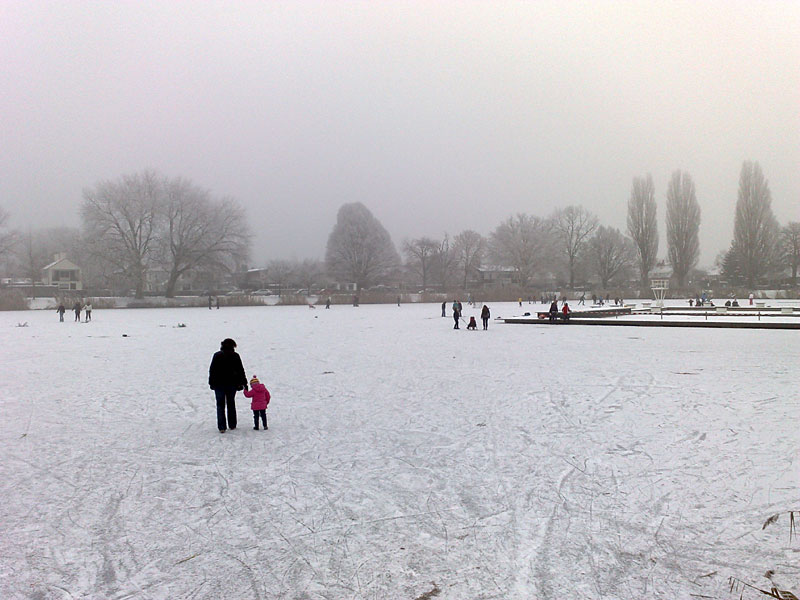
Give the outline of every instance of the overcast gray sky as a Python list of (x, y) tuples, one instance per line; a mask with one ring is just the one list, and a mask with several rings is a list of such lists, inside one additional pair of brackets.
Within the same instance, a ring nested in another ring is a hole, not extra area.
[(703, 215), (701, 265), (709, 265), (731, 238), (739, 172), (743, 160), (758, 160), (771, 186), (774, 210), (781, 224), (800, 217), (800, 2), (289, 2), (0, 2), (0, 200), (16, 227), (78, 225), (82, 189), (150, 166), (170, 176), (182, 175), (220, 195), (234, 196), (246, 208), (255, 237), (253, 264), (276, 258), (321, 257), (339, 205), (361, 200), (384, 223), (398, 245), (403, 238), (473, 229), (487, 235), (501, 220), (518, 211), (545, 216), (567, 204), (582, 204), (608, 224), (623, 228), (632, 178), (651, 172), (656, 184), (663, 257), (666, 180), (674, 169), (686, 169), (694, 178)]

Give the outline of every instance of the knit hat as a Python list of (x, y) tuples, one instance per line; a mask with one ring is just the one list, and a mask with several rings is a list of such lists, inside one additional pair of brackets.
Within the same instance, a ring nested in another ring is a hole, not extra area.
[(259, 380), (256, 375), (253, 375), (249, 383), (252, 385), (255, 383), (260, 383)]

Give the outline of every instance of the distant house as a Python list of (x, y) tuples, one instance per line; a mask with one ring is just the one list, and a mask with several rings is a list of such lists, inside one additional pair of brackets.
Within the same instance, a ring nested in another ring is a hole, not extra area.
[(66, 258), (66, 253), (59, 253), (54, 256), (54, 261), (46, 266), (42, 270), (42, 283), (45, 285), (51, 285), (63, 290), (83, 290), (83, 285), (81, 275), (81, 268)]
[(518, 283), (519, 279), (518, 273), (514, 268), (510, 267), (489, 266), (478, 269), (478, 282), (481, 287), (490, 287), (510, 285)]

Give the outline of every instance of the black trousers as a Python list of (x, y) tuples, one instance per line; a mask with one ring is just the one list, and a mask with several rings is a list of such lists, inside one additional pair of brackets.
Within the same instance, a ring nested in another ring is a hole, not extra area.
[(483, 325), (483, 329), (486, 330), (488, 329), (488, 323), (489, 319), (488, 317), (486, 318), (482, 318)]
[[(222, 430), (231, 429), (235, 429), (237, 425), (237, 418), (235, 402), (235, 395), (237, 391), (235, 387), (226, 387), (214, 390), (216, 398), (217, 415), (218, 429)], [(227, 410), (227, 424), (226, 421), (226, 408)]]
[(268, 429), (266, 414), (266, 409), (259, 410), (253, 410), (254, 425), (257, 430), (259, 426), (259, 416), (263, 424), (264, 429)]

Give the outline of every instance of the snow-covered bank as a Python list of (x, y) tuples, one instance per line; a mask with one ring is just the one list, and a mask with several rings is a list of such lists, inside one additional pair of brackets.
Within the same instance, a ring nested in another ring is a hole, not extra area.
[[(437, 586), (440, 598), (688, 598), (697, 593), (725, 599), (729, 574), (765, 586), (764, 571), (774, 568), (776, 581), (798, 593), (798, 542), (788, 542), (788, 525), (760, 529), (767, 516), (798, 505), (799, 337), (796, 332), (510, 326), (492, 322), (487, 332), (454, 331), (437, 304), (319, 308), (302, 307), (96, 311), (92, 324), (62, 323), (50, 312), (0, 313), (0, 405), (4, 419), (0, 475), (0, 598), (415, 598)], [(238, 400), (241, 428), (223, 435), (216, 432), (213, 397), (206, 384), (208, 363), (221, 338), (235, 337), (248, 374), (256, 373), (273, 393), (269, 431), (253, 431), (247, 402)], [(492, 305), (493, 316), (519, 314), (518, 305)]]

